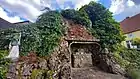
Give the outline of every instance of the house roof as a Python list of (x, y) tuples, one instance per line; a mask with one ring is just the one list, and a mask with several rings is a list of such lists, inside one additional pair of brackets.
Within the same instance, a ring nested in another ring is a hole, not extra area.
[(23, 27), (28, 25), (32, 23), (29, 21), (22, 21), (24, 22), (20, 22), (14, 23), (14, 24), (16, 28), (19, 28), (23, 26)]
[(89, 33), (87, 29), (83, 26), (79, 24), (76, 24), (71, 21), (68, 22), (67, 33), (66, 40), (77, 41), (100, 41), (94, 37), (93, 36), (91, 33)]
[(23, 22), (12, 23), (16, 26), (20, 26), (25, 25), (32, 23), (29, 21), (21, 21)]
[(0, 28), (6, 29), (4, 28), (10, 28), (14, 27), (14, 24), (11, 23), (1, 18), (0, 19)]
[(31, 23), (28, 21), (19, 22), (15, 23), (11, 23), (1, 18), (0, 19), (0, 29), (2, 29), (13, 28), (17, 27)]
[(121, 22), (120, 23), (120, 24), (122, 30), (125, 34), (133, 32), (140, 30), (140, 14), (138, 14), (132, 17), (128, 17)]

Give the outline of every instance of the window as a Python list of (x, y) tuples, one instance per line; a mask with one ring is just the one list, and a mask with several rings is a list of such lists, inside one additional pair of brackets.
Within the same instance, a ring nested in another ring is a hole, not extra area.
[(128, 38), (133, 38), (134, 36), (131, 32), (129, 35), (128, 33)]
[(126, 41), (127, 48), (140, 49), (140, 45), (134, 45), (132, 44), (132, 40), (128, 40), (130, 41)]
[(137, 48), (140, 48), (140, 45), (137, 45)]

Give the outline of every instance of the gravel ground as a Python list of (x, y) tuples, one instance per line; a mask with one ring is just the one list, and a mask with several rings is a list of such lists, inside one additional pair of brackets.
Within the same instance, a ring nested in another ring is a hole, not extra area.
[(96, 68), (73, 68), (72, 71), (72, 79), (128, 79), (120, 75), (112, 74), (104, 72)]

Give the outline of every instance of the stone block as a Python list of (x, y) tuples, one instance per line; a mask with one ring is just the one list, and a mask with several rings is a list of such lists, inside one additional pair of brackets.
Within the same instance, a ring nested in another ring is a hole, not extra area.
[(72, 64), (73, 68), (80, 68), (93, 67), (92, 60), (92, 55), (90, 54), (74, 54), (73, 56), (73, 60)]

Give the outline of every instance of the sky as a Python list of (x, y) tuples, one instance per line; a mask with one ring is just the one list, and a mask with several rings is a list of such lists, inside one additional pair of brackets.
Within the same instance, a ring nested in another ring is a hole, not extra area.
[(119, 22), (126, 18), (127, 16), (131, 17), (139, 13), (140, 13), (140, 0), (0, 0), (0, 17), (12, 23), (21, 22), (27, 20), (32, 21), (30, 22), (35, 22), (35, 21), (39, 15), (41, 15), (43, 12), (44, 7), (48, 7), (52, 10), (69, 9), (78, 9), (82, 6), (89, 3), (90, 1), (94, 1), (102, 4), (113, 13), (113, 16), (115, 20)]

